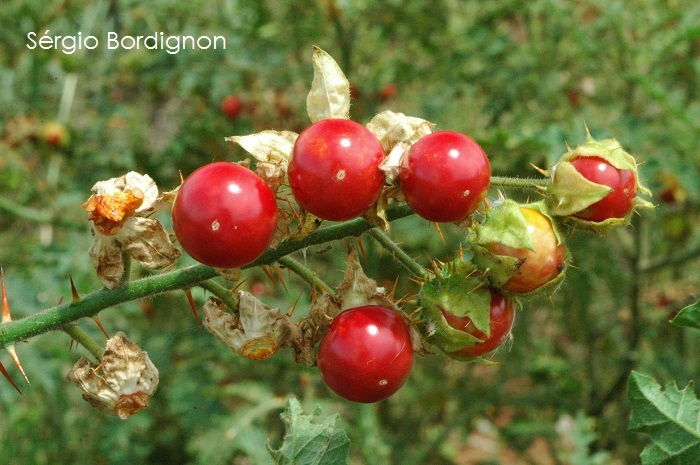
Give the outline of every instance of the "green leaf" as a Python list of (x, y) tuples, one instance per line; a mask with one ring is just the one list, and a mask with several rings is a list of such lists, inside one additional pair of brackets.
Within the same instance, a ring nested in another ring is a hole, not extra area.
[(281, 418), (287, 424), (285, 437), (280, 448), (276, 450), (269, 448), (270, 453), (275, 461), (279, 465), (345, 465), (348, 457), (350, 442), (344, 430), (334, 428), (338, 418), (337, 414), (329, 417), (321, 424), (312, 423), (312, 417), (320, 415), (320, 409), (316, 408), (312, 415), (304, 415), (300, 404), (295, 398), (288, 401), (286, 410), (281, 414)]
[(682, 309), (670, 322), (673, 324), (680, 326), (684, 326), (693, 328), (700, 329), (700, 300)]
[(650, 434), (652, 443), (645, 448), (641, 455), (643, 465), (684, 465), (700, 463), (700, 403), (694, 395), (692, 382), (684, 389), (679, 391), (675, 385), (669, 384), (664, 390), (654, 379), (636, 372), (632, 372), (628, 386), (628, 394), (632, 407), (632, 414), (629, 426), (630, 430)]

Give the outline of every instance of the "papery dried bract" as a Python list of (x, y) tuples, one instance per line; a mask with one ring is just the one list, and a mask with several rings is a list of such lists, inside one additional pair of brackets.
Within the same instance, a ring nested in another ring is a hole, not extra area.
[(256, 169), (257, 174), (269, 185), (273, 192), (277, 192), (279, 188), (284, 182), (286, 175), (289, 159), (298, 134), (291, 131), (280, 131), (266, 130), (258, 133), (242, 136), (233, 136), (225, 138), (226, 141), (233, 142), (238, 144), (257, 160)]
[(406, 142), (400, 142), (395, 144), (386, 157), (382, 162), (379, 167), (386, 175), (387, 179), (393, 181), (398, 177), (401, 163), (403, 157), (410, 147), (410, 144)]
[(312, 122), (330, 118), (338, 118), (349, 119), (350, 99), (350, 87), (349, 82), (335, 60), (327, 53), (314, 45), (312, 60), (314, 72), (314, 77), (310, 91), (307, 97), (307, 111)]
[(204, 326), (220, 340), (236, 352), (247, 358), (257, 360), (268, 358), (283, 349), (290, 345), (293, 335), (298, 333), (298, 329), (289, 316), (283, 314), (277, 309), (271, 308), (260, 301), (251, 294), (240, 290), (238, 294), (239, 303), (235, 314), (226, 312), (224, 305), (220, 300), (212, 297), (208, 299), (204, 306)]
[(107, 341), (106, 348), (99, 366), (84, 357), (80, 359), (66, 376), (69, 381), (84, 391), (83, 398), (94, 407), (103, 412), (119, 416), (122, 420), (148, 407), (148, 400), (156, 391), (159, 381), (159, 375), (157, 369), (148, 356), (138, 345), (130, 341), (123, 332), (119, 332)]
[(433, 132), (434, 124), (426, 120), (391, 111), (384, 111), (372, 117), (372, 119), (366, 126), (377, 138), (388, 153), (398, 142), (405, 142), (410, 146), (422, 137)]
[(149, 176), (131, 172), (123, 176), (96, 183), (92, 189), (92, 195), (84, 205), (85, 209), (90, 212), (90, 218), (93, 222), (92, 229), (94, 240), (89, 252), (91, 262), (99, 277), (106, 287), (113, 289), (119, 285), (124, 273), (124, 266), (122, 252), (126, 252), (148, 269), (161, 269), (173, 263), (181, 254), (173, 245), (159, 220), (148, 218), (157, 208), (160, 201), (156, 184)]
[(233, 136), (225, 138), (226, 141), (237, 143), (259, 162), (274, 163), (286, 162), (288, 161), (298, 134), (291, 131), (282, 131), (266, 130), (258, 133), (242, 136)]

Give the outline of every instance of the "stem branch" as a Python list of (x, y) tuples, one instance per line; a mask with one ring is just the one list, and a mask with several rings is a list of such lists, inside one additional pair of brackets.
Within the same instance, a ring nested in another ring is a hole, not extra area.
[(380, 245), (392, 253), (393, 257), (400, 263), (406, 267), (413, 275), (424, 280), (428, 277), (428, 272), (402, 249), (385, 233), (377, 228), (375, 228), (370, 230), (368, 234), (374, 238)]
[(213, 280), (207, 280), (209, 281), (204, 281), (198, 284), (200, 287), (210, 292), (222, 301), (224, 302), (224, 304), (232, 310), (235, 310), (238, 306), (238, 299), (231, 291), (220, 284)]
[(333, 296), (337, 295), (336, 291), (334, 290), (314, 272), (295, 259), (289, 256), (279, 258), (278, 262), (299, 276), (312, 286), (312, 287), (317, 288), (326, 293)]
[[(191, 287), (218, 276), (215, 269), (204, 265), (195, 265), (130, 282), (113, 290), (104, 288), (84, 296), (81, 300), (64, 304), (44, 310), (28, 317), (0, 326), (0, 348), (13, 343), (53, 330), (59, 329), (72, 322), (84, 317), (92, 317), (107, 308), (123, 303), (175, 290)], [(294, 252), (313, 245), (317, 245), (351, 236), (357, 236), (373, 228), (372, 224), (361, 218), (321, 228), (300, 240), (283, 242), (274, 249), (269, 249), (255, 261), (243, 268), (249, 268), (273, 263)], [(399, 204), (387, 210), (389, 222), (414, 214), (406, 204)]]
[(550, 179), (546, 178), (522, 178), (498, 176), (491, 176), (491, 186), (516, 188), (525, 189), (540, 189), (550, 184)]
[(86, 333), (74, 323), (69, 323), (62, 328), (70, 337), (88, 350), (95, 358), (99, 362), (101, 361), (104, 351), (104, 349), (98, 344)]

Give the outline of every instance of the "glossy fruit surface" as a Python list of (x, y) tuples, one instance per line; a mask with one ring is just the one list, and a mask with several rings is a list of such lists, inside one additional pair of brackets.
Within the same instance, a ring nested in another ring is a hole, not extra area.
[(404, 384), (412, 368), (413, 354), (409, 329), (401, 316), (386, 308), (370, 305), (345, 310), (336, 317), (319, 345), (318, 354), (318, 367), (322, 378), (328, 387), (343, 398), (356, 402), (367, 403), (376, 402), (387, 398), (392, 395)]
[(468, 333), (482, 340), (481, 342), (454, 352), (455, 355), (466, 357), (475, 357), (484, 355), (498, 348), (507, 338), (513, 326), (515, 311), (513, 303), (502, 294), (496, 291), (491, 291), (490, 316), (490, 335), (487, 337), (483, 332), (476, 329), (470, 318), (465, 316), (457, 316), (449, 312), (443, 310), (443, 314), (448, 324), (454, 328)]
[(385, 174), (378, 168), (385, 156), (383, 148), (375, 136), (367, 129), (358, 123), (344, 119), (327, 119), (316, 122), (301, 132), (294, 145), (288, 168), (288, 177), (293, 194), (300, 206), (314, 215), (325, 220), (340, 221), (351, 219), (361, 215), (371, 207), (377, 199), (385, 182)]
[(196, 260), (207, 265), (220, 268), (236, 268), (251, 263), (263, 253), (273, 238), (277, 223), (277, 205), (274, 193), (257, 174), (242, 166), (227, 162), (216, 162), (204, 166), (193, 172), (180, 187), (172, 211), (172, 221), (175, 234), (183, 249)]
[(409, 206), (420, 216), (431, 221), (440, 222), (454, 222), (464, 220), (475, 211), (486, 195), (490, 182), (490, 164), (486, 155), (478, 144), (465, 135), (450, 131), (441, 131), (426, 135), (413, 144), (408, 153), (403, 157), (399, 173), (399, 180)]
[(610, 218), (623, 218), (632, 210), (637, 191), (635, 176), (631, 170), (617, 169), (605, 160), (597, 157), (578, 157), (571, 162), (577, 171), (588, 180), (597, 184), (609, 186), (613, 189), (607, 196), (574, 215), (581, 219), (594, 222), (601, 222)]
[(566, 256), (566, 248), (563, 242), (559, 243), (550, 219), (540, 212), (531, 208), (521, 207), (520, 210), (527, 223), (527, 231), (532, 239), (534, 251), (523, 248), (519, 249), (507, 246), (500, 243), (492, 243), (487, 245), (487, 249), (497, 255), (510, 256), (523, 261), (517, 272), (501, 287), (506, 290), (516, 293), (524, 293), (532, 291), (546, 284), (556, 278), (563, 269)]

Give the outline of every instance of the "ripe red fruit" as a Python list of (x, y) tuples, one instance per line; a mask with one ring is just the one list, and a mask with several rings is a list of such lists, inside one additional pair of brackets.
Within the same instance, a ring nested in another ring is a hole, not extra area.
[(386, 100), (390, 99), (396, 95), (398, 91), (398, 87), (397, 84), (393, 83), (389, 83), (382, 87), (380, 91), (380, 97), (382, 100)]
[(597, 184), (609, 186), (613, 189), (607, 196), (574, 215), (576, 217), (587, 221), (600, 222), (610, 218), (624, 218), (632, 210), (637, 191), (637, 184), (633, 171), (624, 169), (617, 169), (604, 159), (597, 157), (578, 157), (571, 162), (577, 171), (588, 180)]
[(368, 403), (376, 402), (390, 397), (404, 384), (411, 370), (413, 361), (413, 351), (409, 329), (401, 316), (386, 308), (370, 305), (347, 309), (336, 317), (319, 345), (318, 354), (318, 366), (321, 377), (329, 388), (342, 397), (355, 402)]
[(277, 205), (275, 195), (268, 185), (252, 171), (237, 164), (226, 162), (216, 162), (201, 167), (188, 176), (180, 187), (172, 211), (172, 221), (175, 234), (183, 249), (196, 260), (207, 265), (220, 268), (237, 268), (250, 263), (259, 257), (269, 245), (275, 233), (277, 222)]
[(507, 246), (497, 242), (488, 244), (486, 248), (495, 254), (514, 257), (523, 261), (517, 272), (501, 287), (506, 290), (516, 293), (526, 293), (534, 290), (548, 283), (557, 277), (563, 268), (566, 257), (566, 248), (563, 242), (559, 242), (550, 219), (535, 209), (520, 206), (520, 210), (527, 223), (527, 230), (533, 241), (534, 251), (522, 248), (520, 249)]
[(221, 110), (229, 119), (233, 120), (237, 119), (240, 115), (243, 108), (243, 104), (241, 100), (238, 96), (230, 95), (223, 98), (221, 102)]
[(402, 160), (399, 173), (399, 180), (407, 202), (418, 215), (431, 221), (440, 222), (455, 222), (463, 220), (473, 213), (484, 198), (490, 184), (491, 169), (487, 156), (477, 143), (465, 135), (450, 131), (441, 131), (426, 135), (413, 144)]
[(464, 357), (474, 357), (481, 356), (490, 352), (502, 345), (509, 335), (513, 325), (515, 312), (513, 303), (502, 294), (494, 290), (491, 291), (490, 314), (490, 334), (488, 337), (482, 332), (476, 329), (470, 318), (466, 316), (457, 316), (449, 312), (442, 310), (445, 319), (450, 326), (470, 334), (482, 340), (482, 342), (464, 348), (454, 352), (452, 354)]
[(378, 168), (385, 156), (382, 145), (370, 131), (358, 123), (345, 119), (327, 119), (316, 122), (301, 132), (294, 144), (288, 167), (288, 177), (293, 194), (300, 206), (314, 215), (324, 220), (341, 221), (351, 219), (361, 215), (370, 208), (378, 198), (385, 181), (385, 174)]

